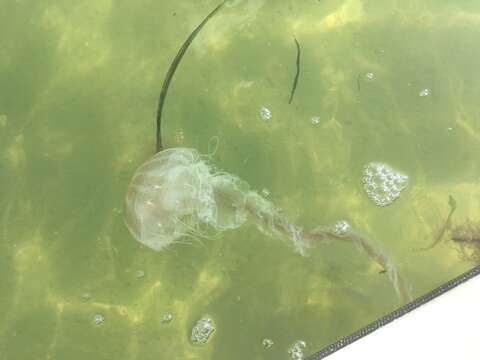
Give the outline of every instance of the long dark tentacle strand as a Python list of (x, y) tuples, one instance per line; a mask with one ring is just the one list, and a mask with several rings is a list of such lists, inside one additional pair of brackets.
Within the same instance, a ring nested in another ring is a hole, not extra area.
[(185, 41), (180, 48), (172, 62), (166, 74), (161, 90), (159, 98), (157, 111), (156, 118), (156, 152), (162, 151), (163, 146), (161, 136), (161, 121), (162, 113), (165, 101), (170, 84), (176, 70), (188, 48), (194, 39), (207, 22), (226, 4), (226, 0), (219, 5), (210, 13), (207, 16), (193, 31), (190, 35)]

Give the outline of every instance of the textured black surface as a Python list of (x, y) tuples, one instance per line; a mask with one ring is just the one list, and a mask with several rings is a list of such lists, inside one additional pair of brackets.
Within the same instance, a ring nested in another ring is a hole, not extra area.
[(361, 338), (373, 332), (383, 326), (395, 320), (426, 303), (463, 283), (472, 278), (480, 274), (480, 265), (471, 270), (445, 283), (437, 288), (392, 312), (367, 325), (363, 328), (355, 332), (324, 348), (315, 354), (306, 359), (308, 360), (315, 360), (322, 359)]

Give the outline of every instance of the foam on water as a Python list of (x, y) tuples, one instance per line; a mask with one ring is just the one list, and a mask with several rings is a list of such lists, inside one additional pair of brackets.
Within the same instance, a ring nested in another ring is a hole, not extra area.
[(191, 342), (199, 344), (206, 344), (215, 330), (214, 322), (208, 317), (204, 317), (197, 321), (197, 322), (192, 329), (191, 338)]
[(303, 360), (304, 358), (304, 351), (306, 347), (306, 342), (302, 340), (298, 340), (289, 348), (288, 353), (289, 354), (291, 359), (294, 360)]
[(363, 186), (365, 191), (371, 200), (378, 206), (385, 206), (389, 205), (399, 197), (402, 191), (406, 188), (408, 180), (408, 176), (405, 175), (382, 163), (373, 162), (366, 165), (363, 174)]

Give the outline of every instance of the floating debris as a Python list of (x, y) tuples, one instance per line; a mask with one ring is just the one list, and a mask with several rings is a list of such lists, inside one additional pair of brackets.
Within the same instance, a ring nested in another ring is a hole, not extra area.
[(376, 78), (375, 74), (371, 72), (369, 72), (365, 74), (365, 78), (370, 81), (374, 81)]
[(93, 318), (93, 320), (94, 324), (98, 326), (103, 324), (105, 322), (105, 318), (103, 314), (99, 313), (96, 313)]
[(260, 116), (264, 121), (269, 120), (271, 119), (272, 115), (271, 111), (267, 108), (266, 107), (262, 107), (260, 111)]
[(459, 246), (459, 256), (461, 260), (476, 263), (480, 263), (480, 223), (467, 220), (464, 224), (453, 227), (451, 231), (451, 240)]
[(173, 319), (173, 315), (169, 313), (164, 313), (161, 318), (161, 322), (162, 324), (166, 324), (170, 323)]
[(320, 118), (319, 116), (315, 116), (311, 118), (311, 123), (312, 125), (316, 125), (320, 124)]
[(379, 206), (385, 206), (389, 205), (399, 197), (401, 192), (406, 188), (408, 180), (408, 176), (402, 174), (396, 171), (386, 164), (380, 163), (370, 163), (365, 166), (363, 176), (363, 183), (364, 189), (372, 201)]
[(306, 342), (302, 340), (298, 340), (292, 345), (288, 351), (288, 353), (290, 356), (292, 360), (303, 360), (304, 356), (303, 352), (306, 347)]
[(266, 197), (268, 197), (270, 195), (270, 191), (268, 189), (264, 188), (262, 190), (262, 195)]
[(163, 147), (161, 135), (161, 121), (163, 109), (168, 90), (173, 77), (177, 68), (191, 43), (209, 20), (224, 6), (226, 2), (224, 1), (208, 14), (205, 18), (193, 31), (185, 41), (180, 48), (178, 52), (170, 65), (164, 80), (160, 94), (159, 99), (156, 117), (156, 151), (159, 152)]
[(191, 342), (199, 344), (206, 344), (212, 334), (215, 330), (213, 322), (209, 317), (203, 317), (196, 323), (192, 330), (191, 337)]
[(290, 105), (292, 101), (297, 87), (300, 71), (300, 58), (301, 54), (300, 45), (296, 38), (294, 36), (294, 40), (296, 45), (297, 52), (296, 61), (296, 73), (295, 75), (289, 100)]
[(273, 340), (268, 338), (264, 338), (266, 339), (263, 339), (262, 344), (265, 348), (271, 348), (274, 344)]
[(427, 88), (424, 89), (419, 92), (419, 96), (421, 97), (425, 97), (430, 95), (431, 93), (431, 89)]
[(449, 196), (449, 200), (448, 205), (449, 203), (450, 210), (447, 217), (442, 226), (437, 233), (432, 244), (426, 248), (422, 250), (427, 250), (431, 249), (437, 245), (439, 243), (440, 243), (446, 231), (451, 228), (451, 219), (453, 214), (457, 207), (456, 201), (450, 194)]

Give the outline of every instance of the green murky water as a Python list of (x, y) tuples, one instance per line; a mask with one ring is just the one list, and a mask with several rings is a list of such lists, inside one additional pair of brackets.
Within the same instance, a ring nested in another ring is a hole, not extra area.
[[(288, 348), (297, 340), (305, 340), (309, 355), (402, 304), (381, 267), (348, 242), (322, 243), (311, 249), (307, 258), (296, 254), (289, 243), (260, 233), (251, 222), (235, 230), (218, 233), (214, 238), (180, 242), (158, 253), (135, 242), (122, 221), (123, 198), (134, 170), (154, 153), (154, 120), (158, 96), (165, 72), (184, 39), (218, 3), (214, 1), (62, 1), (0, 0), (0, 359), (289, 359)], [(218, 149), (212, 161), (219, 168), (239, 176), (275, 204), (290, 220), (307, 229), (345, 219), (380, 244), (409, 284), (414, 298), (473, 266), (459, 258), (457, 245), (447, 239), (429, 251), (417, 250), (430, 245), (449, 212), (448, 195), (454, 196), (458, 205), (451, 222), (479, 221), (480, 189), (480, 71), (480, 7), (476, 1), (360, 0), (239, 0), (222, 9), (197, 36), (173, 79), (164, 114), (164, 143), (170, 147), (192, 147), (207, 154), (213, 138), (218, 136)], [(373, 161), (387, 164), (409, 176), (408, 186), (391, 206), (378, 207), (369, 199), (362, 186), (363, 166)], [(205, 346), (190, 343), (191, 328), (202, 316), (210, 316), (217, 328)], [(301, 72), (293, 103), (287, 104), (295, 72), (295, 36), (301, 47)], [(259, 114), (263, 106), (271, 110), (271, 119), (263, 121)], [(270, 349), (261, 344), (266, 337), (274, 342)], [(418, 96), (427, 88), (429, 96)]]

